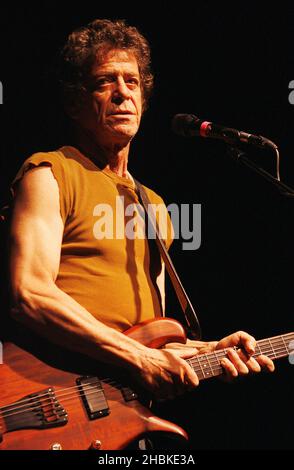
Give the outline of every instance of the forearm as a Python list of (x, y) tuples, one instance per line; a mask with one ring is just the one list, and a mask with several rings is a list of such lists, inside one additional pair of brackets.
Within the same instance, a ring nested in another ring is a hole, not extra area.
[(76, 301), (57, 287), (54, 283), (44, 286), (40, 282), (35, 289), (26, 289), (14, 297), (14, 306), (12, 310), (13, 317), (33, 329), (39, 334), (60, 345), (66, 344), (70, 349), (80, 352), (100, 361), (133, 369), (140, 368), (140, 358), (146, 353), (146, 347), (123, 334), (101, 323)]

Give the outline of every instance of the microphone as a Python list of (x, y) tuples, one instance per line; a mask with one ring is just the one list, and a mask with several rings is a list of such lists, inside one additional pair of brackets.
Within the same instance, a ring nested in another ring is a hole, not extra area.
[(184, 137), (190, 137), (199, 136), (207, 138), (214, 138), (222, 140), (232, 145), (243, 143), (250, 144), (259, 147), (269, 147), (277, 149), (277, 145), (275, 143), (264, 137), (259, 135), (255, 135), (234, 129), (218, 125), (211, 122), (201, 120), (193, 114), (178, 114), (173, 117), (172, 124), (172, 130), (177, 134)]

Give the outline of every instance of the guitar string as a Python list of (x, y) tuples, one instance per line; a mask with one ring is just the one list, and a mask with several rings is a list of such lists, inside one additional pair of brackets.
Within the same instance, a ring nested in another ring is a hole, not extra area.
[[(218, 359), (222, 359), (226, 357), (227, 357), (227, 350), (226, 348), (226, 350), (222, 350), (222, 351), (226, 351), (222, 356), (220, 355), (219, 354), (220, 358), (214, 358), (214, 360), (211, 360), (209, 356), (214, 356), (214, 352), (205, 354), (201, 354), (201, 356), (193, 356), (190, 360), (189, 358), (189, 362), (196, 363), (201, 362), (199, 361), (200, 359), (202, 363), (206, 363), (214, 365), (215, 361), (219, 362), (216, 360)], [(251, 357), (256, 358), (260, 356), (261, 355), (265, 355), (269, 356), (269, 354), (273, 355), (274, 358), (276, 353), (276, 358), (278, 358), (278, 355), (281, 354), (286, 353), (286, 355), (291, 354), (285, 346), (281, 345), (279, 348), (275, 348), (274, 352), (270, 346), (267, 350), (263, 350), (262, 352), (258, 352), (254, 353)]]
[[(2, 414), (4, 419), (10, 416), (20, 414), (24, 414), (30, 411), (34, 411), (36, 409), (40, 410), (40, 405), (35, 405), (34, 407), (28, 408), (24, 410), (13, 413), (9, 413), (5, 415), (5, 413)], [(63, 402), (70, 400), (76, 399), (80, 399), (81, 397), (82, 396), (77, 393), (70, 393), (68, 397), (63, 399)], [(194, 371), (198, 373), (200, 381), (201, 380), (205, 378), (212, 377), (210, 373), (208, 373), (208, 377), (203, 372), (200, 367), (199, 369)], [(214, 372), (218, 372), (217, 375), (222, 372), (222, 368), (223, 367), (219, 366), (218, 367), (214, 369), (212, 376), (214, 376)], [(118, 403), (125, 403), (126, 399), (120, 399), (115, 401)], [(96, 389), (91, 392), (90, 390), (87, 395), (95, 394), (93, 393), (97, 394), (97, 389)], [(105, 402), (105, 398), (100, 399), (101, 404)], [(45, 407), (45, 408), (49, 406), (49, 404), (43, 406)], [(99, 403), (99, 399), (95, 401)], [(107, 396), (111, 395), (109, 392)], [(200, 373), (203, 377), (201, 378)], [(50, 416), (54, 416), (54, 414), (52, 415)], [(6, 410), (9, 411), (11, 410)]]
[[(201, 354), (197, 356), (192, 357), (189, 361), (193, 363), (203, 361), (206, 363), (208, 360), (213, 366), (215, 362), (219, 363), (218, 359), (226, 357), (227, 349), (218, 350), (211, 353)], [(256, 357), (262, 354), (268, 354), (273, 352), (272, 343), (275, 347), (275, 350), (281, 349), (288, 353), (287, 348), (284, 343), (284, 341), (278, 336), (270, 339), (274, 339), (269, 346), (267, 350), (259, 351), (252, 356)], [(104, 378), (100, 378), (100, 382), (101, 381), (110, 385), (112, 384), (123, 388), (125, 386), (111, 379)], [(59, 393), (75, 388), (81, 388), (98, 382), (90, 382), (82, 385), (64, 388), (59, 390)], [(33, 398), (25, 398), (17, 402), (18, 404), (26, 402), (31, 402)], [(48, 391), (44, 394), (40, 394), (36, 397), (36, 401), (37, 400), (48, 395)], [(277, 343), (277, 340), (274, 338), (278, 338), (281, 344), (278, 349), (274, 343)], [(261, 342), (269, 342), (269, 340), (258, 340), (257, 347), (259, 346)], [(0, 410), (8, 407), (12, 405), (7, 405), (0, 408)], [(291, 333), (282, 336), (293, 335)], [(214, 357), (211, 361), (210, 356)], [(294, 333), (293, 336), (294, 339)]]
[[(209, 361), (211, 370), (214, 374), (213, 368), (216, 360), (218, 367), (220, 362), (218, 361), (220, 354), (225, 357), (226, 350), (221, 350), (219, 351), (215, 351), (215, 353), (208, 353), (214, 357), (214, 361), (210, 361), (206, 354), (202, 354), (199, 356), (195, 356), (189, 360), (190, 365), (193, 367), (195, 363), (198, 364), (199, 370), (203, 374), (203, 366), (206, 366), (207, 360)], [(96, 383), (92, 381), (92, 383), (81, 385), (77, 387), (69, 387), (65, 389), (61, 389), (58, 393), (59, 393), (59, 397), (68, 395), (68, 393), (62, 395), (61, 392), (72, 389), (81, 389), (87, 391), (87, 385), (93, 385)], [(16, 409), (19, 409), (27, 405), (22, 405), (15, 408), (11, 408), (11, 405), (7, 405), (1, 409), (8, 408), (10, 409), (6, 411), (12, 411)], [(42, 395), (38, 395), (35, 399), (37, 402), (42, 396), (44, 397), (48, 396), (48, 392)], [(277, 358), (277, 354), (279, 354), (276, 347), (276, 351), (273, 352), (269, 350), (270, 353)], [(33, 399), (29, 398), (21, 401), (18, 403), (29, 401), (31, 405)], [(115, 386), (118, 388), (122, 387), (121, 385), (114, 382), (111, 382), (117, 385)], [(107, 379), (100, 379), (105, 383), (107, 383)], [(259, 356), (259, 353), (256, 353), (255, 356)], [(265, 342), (269, 340), (262, 340)], [(267, 353), (264, 350), (263, 353)], [(219, 366), (217, 369), (219, 370)], [(285, 347), (282, 348), (285, 349)]]
[[(14, 417), (14, 423), (18, 421), (16, 420), (21, 420), (21, 423), (30, 422), (31, 422), (31, 420), (28, 416), (22, 417), (21, 415), (25, 414), (30, 411), (37, 412), (41, 409), (41, 407), (35, 405), (34, 407), (23, 410), (19, 412), (12, 413), (4, 416), (4, 419), (11, 416), (19, 415), (21, 416)], [(77, 393), (73, 394), (71, 394), (71, 396), (64, 399), (63, 398), (63, 402), (71, 401), (72, 402), (75, 400), (80, 400), (81, 396)], [(114, 401), (112, 405), (112, 409), (114, 408), (116, 404), (123, 403), (126, 401), (122, 399), (119, 399)], [(88, 392), (88, 395), (92, 395), (97, 393), (97, 390), (92, 391)], [(47, 418), (49, 418), (57, 415), (54, 412), (47, 416)], [(99, 400), (95, 400), (96, 404), (100, 404), (99, 403)], [(61, 415), (63, 416), (67, 414), (66, 411)], [(101, 403), (105, 402), (104, 398), (100, 403)], [(45, 405), (44, 408), (48, 407), (50, 405)], [(44, 411), (44, 415), (49, 412)]]
[[(13, 415), (22, 414), (24, 414), (30, 411), (34, 411), (36, 409), (40, 409), (40, 405), (36, 405), (32, 407), (21, 411), (19, 411), (14, 413), (10, 413), (5, 415), (5, 413), (1, 414), (4, 419)], [(70, 393), (68, 397), (63, 399), (63, 403), (70, 400), (71, 401), (79, 399), (79, 401), (81, 397), (82, 396), (77, 393)], [(199, 377), (200, 380), (204, 379), (205, 375), (201, 369), (200, 367), (198, 371), (194, 370), (200, 375), (201, 373), (203, 377)], [(125, 399), (120, 398), (122, 399), (115, 400), (115, 403), (119, 404), (120, 403), (125, 403)], [(87, 395), (97, 394), (97, 389), (88, 392)], [(218, 368), (214, 368), (214, 372), (223, 370), (221, 366), (216, 367)], [(105, 402), (104, 397), (100, 402), (101, 404)], [(46, 408), (50, 405), (45, 405)], [(55, 414), (51, 414), (49, 417), (54, 415)], [(98, 402), (99, 404), (99, 400), (95, 400)], [(22, 421), (24, 421), (28, 418), (26, 418)], [(272, 352), (273, 358), (274, 356)], [(112, 408), (113, 410), (113, 406), (112, 404)], [(109, 392), (108, 395), (110, 395)]]
[[(13, 413), (9, 413), (12, 411), (20, 408), (28, 405), (23, 405), (15, 408), (11, 408), (5, 412), (5, 411), (1, 414), (2, 418), (6, 418), (10, 416), (22, 413), (27, 413), (28, 411), (32, 411), (36, 408), (40, 408), (40, 404), (37, 404), (32, 407), (30, 407), (24, 410)], [(73, 392), (63, 394), (59, 393), (63, 390), (58, 391), (58, 398), (68, 396), (68, 398), (62, 398), (62, 402), (70, 400), (74, 397), (80, 399), (81, 395), (75, 391)], [(84, 389), (80, 391), (86, 390), (88, 395), (91, 394), (97, 394), (97, 391), (101, 391), (103, 390), (96, 387), (91, 386), (87, 388), (84, 385)], [(198, 375), (200, 380), (208, 376), (204, 373), (202, 367), (198, 365), (198, 370), (196, 366), (194, 369)], [(213, 377), (216, 371), (218, 376), (222, 368), (218, 361), (217, 367), (211, 367), (212, 374)], [(278, 358), (278, 356), (272, 351), (268, 356), (269, 357)], [(70, 387), (68, 388), (77, 389), (83, 386), (77, 387)], [(126, 400), (117, 400), (120, 402), (124, 402)], [(1, 409), (6, 408), (10, 406), (7, 405)], [(47, 405), (42, 406), (47, 407), (50, 405), (48, 403)], [(36, 401), (40, 400), (36, 396)], [(103, 397), (102, 402), (106, 401)], [(204, 376), (201, 379), (200, 374)], [(50, 396), (44, 400), (50, 399)], [(222, 350), (218, 352), (224, 352)], [(208, 373), (209, 377), (211, 374)], [(57, 393), (54, 395), (57, 396)], [(100, 381), (104, 382), (103, 380)], [(44, 396), (48, 395), (45, 394)], [(284, 356), (279, 356), (282, 357)], [(188, 361), (191, 362), (193, 361)]]
[[(197, 356), (193, 356), (189, 361), (193, 363), (202, 361), (206, 362), (209, 361), (213, 366), (216, 360), (217, 364), (219, 359), (225, 357), (228, 349), (223, 349), (221, 350), (217, 350), (213, 352), (201, 354)], [(279, 336), (272, 338), (270, 338), (271, 342), (267, 350), (260, 351), (254, 354), (253, 357), (259, 356), (261, 354), (266, 354), (274, 352), (272, 346), (274, 344), (276, 352), (280, 348), (288, 354), (287, 346), (285, 346), (283, 339)], [(59, 393), (75, 388), (80, 388), (100, 382), (90, 382), (82, 385), (64, 388), (59, 390)], [(120, 387), (124, 387), (123, 385), (111, 379), (103, 378), (99, 379), (105, 383), (114, 384)], [(32, 402), (32, 398), (26, 398), (17, 402), (18, 404), (23, 403), (28, 401)], [(269, 343), (269, 339), (266, 339), (257, 341), (257, 348), (262, 342)], [(36, 401), (37, 400), (48, 395), (48, 391), (44, 394), (40, 394), (36, 397)], [(274, 343), (278, 342), (282, 344), (278, 348)], [(283, 337), (293, 335), (294, 339), (294, 334), (292, 333), (288, 333)], [(12, 405), (7, 405), (0, 408), (0, 410), (10, 406)], [(213, 357), (212, 361), (209, 356)]]
[[(213, 368), (215, 364), (211, 364), (211, 363), (216, 361), (218, 366), (217, 368), (219, 371), (219, 363), (218, 359), (221, 354), (224, 358), (226, 355), (226, 350), (220, 350), (213, 353), (208, 353), (214, 357), (214, 361), (210, 361), (208, 357), (206, 359), (207, 354), (202, 354), (199, 356), (195, 356), (189, 360), (190, 365), (193, 367), (195, 363), (198, 364), (199, 370), (203, 375), (203, 367), (208, 360), (210, 363), (211, 369), (214, 374)], [(81, 389), (81, 391), (85, 390), (86, 391), (92, 389), (87, 388), (88, 385), (93, 385), (96, 383), (94, 382), (86, 384), (72, 387), (59, 390), (55, 395), (60, 397), (68, 395), (68, 393), (62, 394), (61, 392), (72, 389)], [(12, 409), (10, 404), (0, 408), (0, 410), (10, 407), (9, 412), (23, 407), (27, 405), (22, 405)], [(48, 393), (41, 395), (35, 398), (36, 402), (42, 397), (49, 397)], [(20, 403), (26, 401), (30, 401), (29, 405), (34, 401), (30, 398), (17, 402)], [(277, 354), (280, 354), (269, 350), (270, 354), (277, 358)], [(102, 382), (107, 383), (107, 379), (101, 379)], [(122, 387), (121, 384), (116, 384), (116, 386), (120, 385), (120, 387), (125, 388), (129, 387)], [(257, 353), (253, 357), (261, 354)], [(95, 387), (95, 391), (97, 391), (97, 387)], [(284, 350), (288, 348), (283, 347)], [(269, 341), (267, 340), (260, 340), (263, 341)], [(264, 350), (263, 353), (267, 353)], [(202, 365), (201, 363), (202, 360)], [(98, 383), (100, 382), (95, 382)]]
[[(208, 362), (212, 367), (220, 365), (219, 360), (225, 358), (227, 354), (227, 349), (223, 350), (215, 351), (215, 353), (202, 354), (198, 356), (195, 356), (188, 360), (190, 365), (193, 367), (195, 363), (200, 366), (201, 372), (203, 366), (206, 366)], [(63, 394), (62, 392), (75, 389), (82, 391), (87, 391), (89, 386), (95, 385), (99, 383), (99, 381), (110, 385), (112, 384), (119, 388), (129, 388), (115, 381), (106, 379), (107, 378), (102, 378), (98, 380), (98, 381), (70, 387), (58, 390), (55, 394), (56, 398), (58, 392), (58, 398), (62, 397), (67, 395), (67, 393)], [(29, 402), (30, 405), (35, 399), (36, 403), (41, 398), (47, 397), (48, 400), (50, 397), (49, 393), (39, 394), (37, 397), (24, 399), (17, 402), (18, 406), (15, 408), (11, 408), (12, 405), (7, 405), (0, 408), (0, 410), (10, 407), (10, 411), (26, 406), (27, 405), (19, 405), (22, 403)], [(281, 345), (279, 348), (275, 347), (275, 353), (271, 349), (273, 348), (268, 349), (268, 352), (263, 350), (263, 354), (275, 354), (277, 351), (276, 356), (282, 352), (277, 352), (279, 349), (286, 350), (285, 346)], [(260, 355), (260, 353), (255, 353), (252, 357), (256, 357)], [(213, 356), (212, 360), (208, 357)]]

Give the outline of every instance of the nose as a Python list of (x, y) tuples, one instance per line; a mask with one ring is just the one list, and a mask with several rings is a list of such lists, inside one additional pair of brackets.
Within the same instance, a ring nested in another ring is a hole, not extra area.
[(131, 95), (131, 93), (126, 83), (122, 77), (119, 77), (116, 83), (116, 87), (113, 93), (113, 97), (112, 101), (116, 104), (119, 104), (128, 99), (130, 99)]

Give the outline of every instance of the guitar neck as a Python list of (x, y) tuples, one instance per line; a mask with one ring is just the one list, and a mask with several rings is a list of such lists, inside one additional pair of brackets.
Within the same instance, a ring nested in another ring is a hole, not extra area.
[[(221, 375), (223, 373), (223, 369), (221, 365), (221, 360), (227, 356), (227, 349), (220, 350), (217, 350), (211, 353), (197, 355), (187, 360), (188, 364), (194, 369), (200, 381), (201, 380)], [(282, 335), (273, 337), (257, 341), (255, 352), (252, 357), (256, 357), (262, 354), (266, 355), (273, 360), (288, 356), (294, 349), (293, 345), (289, 344), (294, 341), (294, 332)]]

